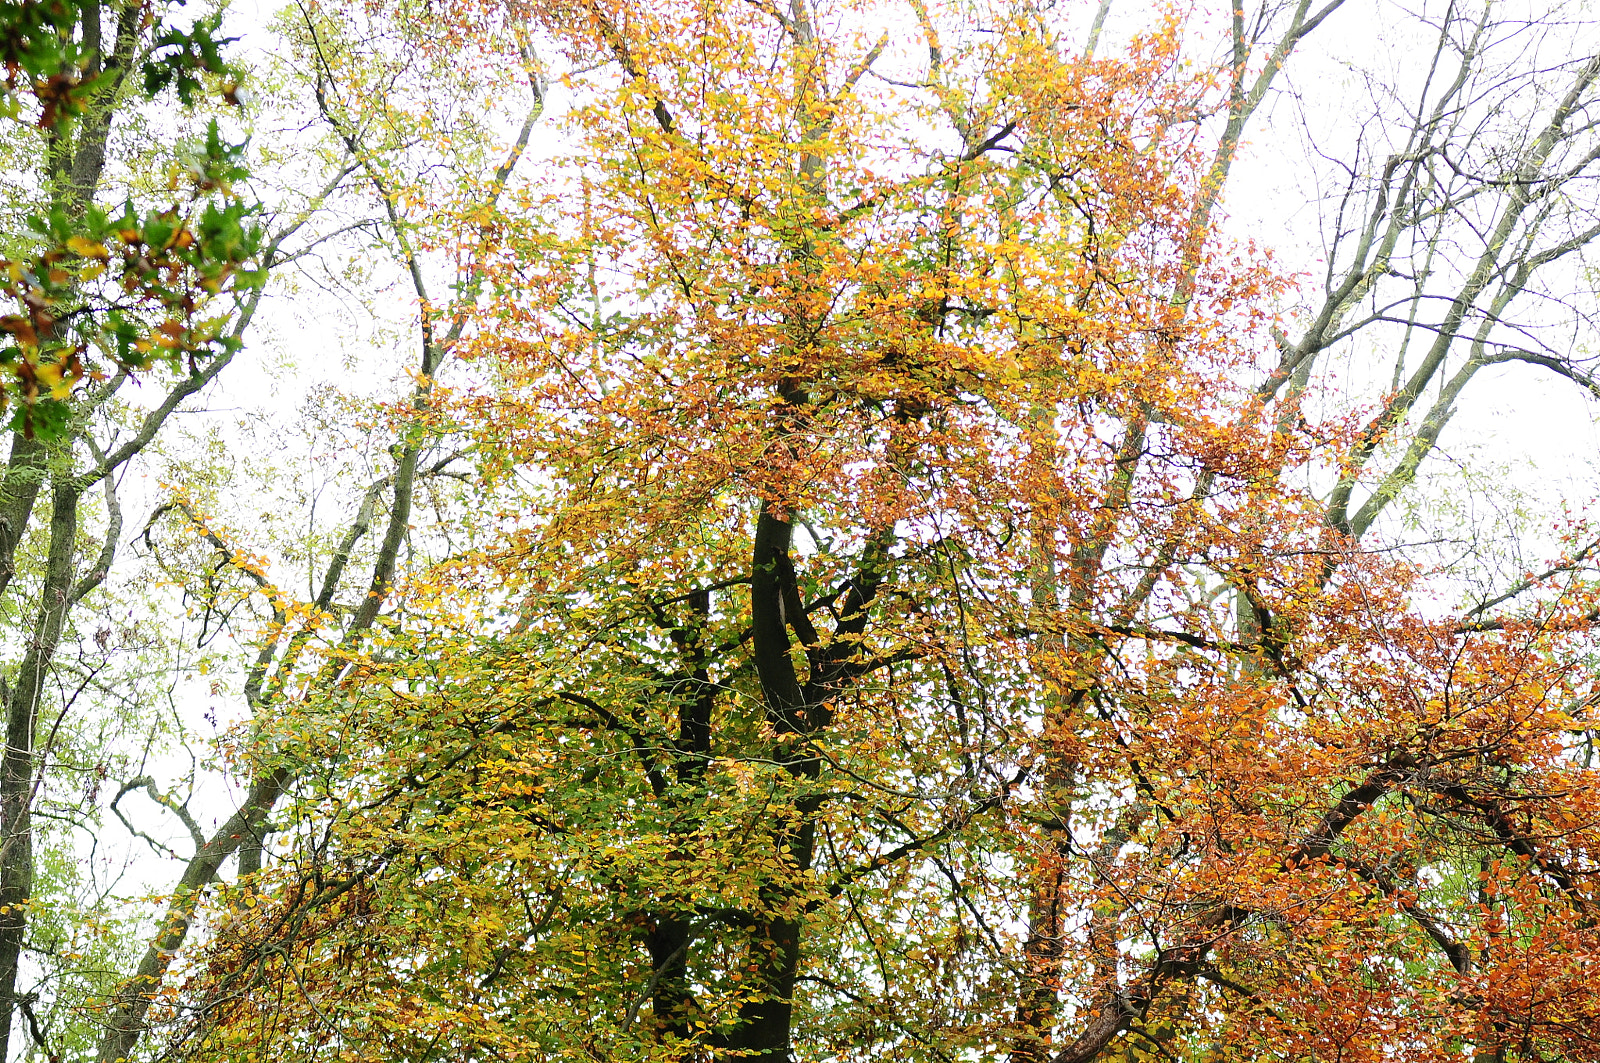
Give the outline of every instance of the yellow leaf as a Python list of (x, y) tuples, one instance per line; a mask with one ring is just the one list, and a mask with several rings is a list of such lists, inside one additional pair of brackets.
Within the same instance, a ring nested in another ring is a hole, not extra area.
[(67, 241), (67, 248), (74, 253), (84, 257), (104, 260), (109, 257), (109, 253), (102, 243), (80, 236), (72, 236)]

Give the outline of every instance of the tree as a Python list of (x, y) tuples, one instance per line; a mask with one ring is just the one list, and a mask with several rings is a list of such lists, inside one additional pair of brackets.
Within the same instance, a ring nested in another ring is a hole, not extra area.
[[(1224, 63), (1196, 75), (1168, 24), (1108, 60), (1054, 15), (1022, 4), (956, 10), (593, 3), (453, 14), (452, 29), (480, 42), (526, 17), (559, 42), (576, 86), (571, 157), (502, 212), (462, 211), (479, 267), (461, 286), (478, 313), (461, 336), (482, 376), (447, 408), (480, 457), (494, 543), (451, 560), (338, 688), (285, 715), (275, 755), (300, 766), (292, 850), (259, 889), (233, 895), (179, 999), (190, 1021), (176, 1046), (197, 1056), (789, 1058), (1166, 1058), (1592, 1058), (1595, 774), (1577, 755), (1592, 733), (1593, 533), (1577, 521), (1560, 558), (1456, 610), (1442, 607), (1434, 573), (1382, 540), (1384, 514), (1434, 451), (1465, 384), (1486, 365), (1523, 360), (1589, 382), (1572, 360), (1501, 339), (1518, 301), (1592, 240), (1582, 197), (1592, 58), (1509, 79), (1489, 63), (1492, 19), (1440, 19), (1438, 69), (1382, 166), (1353, 166), (1322, 297), (1280, 323), (1271, 312), (1284, 283), (1215, 233), (1214, 215), (1248, 125), (1300, 44), (1341, 7), (1238, 11)], [(1396, 382), (1354, 415), (1315, 418), (1329, 351), (1398, 319)], [(1517, 130), (1474, 124), (1515, 91), (1561, 77), (1540, 119)], [(913, 26), (919, 51), (897, 51), (890, 31)], [(1445, 254), (1473, 239), (1469, 266)]]
[[(388, 598), (416, 479), (438, 471), (416, 466), (427, 439), (400, 446), (394, 469), (361, 486), (327, 550), (321, 581), (303, 603), (273, 587), (269, 570), (240, 547), (193, 481), (152, 502), (134, 486), (134, 510), (124, 522), (127, 485), (160, 466), (182, 429), (238, 357), (265, 295), (267, 276), (343, 235), (326, 211), (358, 166), (346, 158), (263, 206), (245, 195), (270, 184), (250, 178), (247, 145), (230, 143), (224, 128), (259, 116), (237, 69), (224, 61), (220, 9), (173, 21), (169, 4), (26, 3), (0, 11), (7, 170), (4, 293), (18, 312), (0, 317), (12, 453), (0, 484), (0, 616), (9, 631), (0, 686), (10, 719), (0, 799), (5, 838), (0, 880), (0, 1057), (88, 1055), (103, 1041), (115, 1052), (150, 1002), (138, 992), (164, 969), (204, 888), (237, 851), (243, 872), (281, 781), (246, 764), (246, 806), (208, 838), (203, 815), (157, 765), (173, 727), (160, 719), (160, 696), (195, 672), (196, 656), (185, 651), (184, 609), (163, 589), (178, 585), (202, 604), (200, 632), (239, 611), (233, 578), (263, 592), (266, 629), (244, 681), (250, 706), (282, 695), (345, 592), (346, 570), (372, 566), (340, 636), (358, 640)], [(194, 839), (192, 857), (181, 857), (171, 915), (142, 959), (120, 973), (124, 950), (146, 930), (84, 858), (113, 848), (112, 817), (126, 825), (134, 844), (178, 856), (131, 807), (144, 797)], [(126, 557), (131, 527), (169, 568), (139, 571)], [(106, 1015), (86, 1006), (109, 997), (126, 1005)], [(24, 1020), (29, 1045), (10, 1039), (13, 1019)], [(382, 533), (370, 555), (361, 547), (375, 520)]]
[[(359, 422), (337, 424), (366, 449), (296, 516), (310, 524), (331, 507), (339, 515), (322, 523), (322, 541), (311, 546), (277, 543), (260, 530), (230, 526), (221, 492), (185, 483), (150, 517), (143, 534), (165, 573), (199, 602), (206, 623), (229, 629), (237, 641), (245, 722), (223, 750), (240, 784), (235, 807), (209, 833), (194, 829), (192, 853), (177, 862), (174, 885), (139, 955), (102, 993), (91, 1019), (100, 1060), (128, 1058), (151, 1023), (168, 1018), (168, 970), (203, 913), (209, 890), (255, 889), (276, 823), (275, 809), (287, 791), (317, 784), (342, 759), (335, 746), (297, 758), (298, 743), (315, 733), (328, 738), (328, 718), (309, 732), (302, 716), (308, 702), (337, 701), (352, 681), (352, 660), (386, 644), (387, 612), (404, 600), (408, 566), (424, 563), (435, 527), (424, 519), (424, 506), (445, 506), (461, 455), (437, 425), (434, 377), (448, 361), (467, 321), (424, 256), (437, 237), (435, 196), (456, 195), (450, 215), (487, 213), (502, 193), (542, 112), (544, 85), (533, 53), (524, 51), (513, 80), (521, 89), (520, 129), (502, 149), (474, 113), (478, 84), (464, 86), (462, 108), (440, 115), (442, 64), (418, 63), (378, 26), (362, 37), (357, 20), (331, 20), (307, 6), (279, 27), (313, 77), (295, 85), (323, 135), (312, 143), (325, 172), (308, 212), (348, 220), (316, 235), (311, 247), (331, 256), (336, 248), (369, 270), (375, 254), (397, 273), (415, 308), (404, 366), (409, 386), (399, 400), (348, 398), (328, 405)], [(418, 166), (411, 151), (420, 134), (452, 139), (454, 148), (446, 166), (432, 153)], [(303, 598), (291, 589), (298, 565), (316, 566)], [(425, 105), (408, 111), (406, 90), (423, 85)], [(475, 255), (460, 251), (460, 273), (471, 275)]]
[[(238, 149), (224, 141), (214, 120), (200, 139), (186, 132), (187, 170), (174, 170), (172, 189), (158, 206), (131, 187), (120, 213), (103, 207), (113, 123), (165, 88), (174, 89), (187, 114), (198, 101), (206, 78), (219, 82), (232, 74), (220, 57), (214, 17), (180, 29), (164, 22), (164, 4), (27, 3), (9, 6), (0, 18), (6, 76), (0, 98), (7, 122), (7, 155), (28, 159), (34, 196), (10, 198), (6, 212), (27, 222), (4, 235), (4, 295), (18, 310), (0, 317), (6, 381), (0, 399), (12, 407), (10, 457), (0, 482), (0, 591), (17, 638), (7, 640), (6, 673), (0, 687), (7, 710), (7, 749), (0, 778), (0, 1055), (9, 1052), (12, 1019), (20, 1007), (38, 1034), (31, 1007), (36, 998), (17, 989), (36, 872), (34, 812), (60, 716), (43, 750), (35, 744), (51, 674), (72, 610), (103, 582), (123, 534), (115, 479), (154, 439), (172, 413), (227, 366), (256, 304), (260, 268), (271, 264), (287, 231), (265, 238), (232, 186), (243, 178)], [(119, 393), (137, 375), (158, 383), (167, 393), (139, 417), (118, 411)], [(105, 493), (99, 528), (81, 528), (97, 491)], [(102, 537), (83, 558), (83, 533)], [(40, 508), (45, 529), (28, 538)]]

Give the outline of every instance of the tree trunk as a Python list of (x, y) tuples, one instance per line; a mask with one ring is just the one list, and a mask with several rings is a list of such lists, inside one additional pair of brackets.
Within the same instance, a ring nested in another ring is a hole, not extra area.
[[(796, 671), (789, 625), (803, 623), (790, 554), (792, 522), (767, 506), (758, 519), (752, 556), (752, 650), (765, 698), (767, 722), (777, 736), (777, 748), (770, 754), (796, 779), (817, 777), (821, 764), (807, 747), (805, 737), (813, 728), (806, 695)], [(752, 996), (739, 1007), (739, 1022), (729, 1044), (739, 1058), (761, 1063), (789, 1063), (794, 993), (803, 929), (801, 918), (788, 914), (796, 909), (794, 883), (782, 880), (769, 883), (761, 892), (762, 909), (754, 914), (750, 955)], [(792, 820), (772, 825), (770, 842), (786, 863), (785, 872), (797, 878), (810, 870), (814, 843), (814, 802), (797, 801)]]
[(57, 485), (53, 492), (50, 543), (46, 576), (33, 637), (27, 649), (7, 705), (7, 748), (0, 762), (0, 1060), (9, 1058), (12, 1018), (16, 1008), (20, 957), (27, 929), (27, 911), (35, 875), (30, 816), (37, 771), (34, 740), (45, 675), (58, 644), (69, 603), (80, 491), (72, 482)]
[(167, 970), (187, 933), (203, 889), (213, 880), (224, 862), (242, 845), (259, 836), (261, 827), (292, 778), (288, 769), (280, 766), (259, 780), (250, 788), (239, 810), (207, 841), (187, 866), (168, 907), (164, 921), (148, 947), (135, 974), (118, 989), (97, 1056), (102, 1063), (128, 1059), (145, 1027), (145, 1018)]

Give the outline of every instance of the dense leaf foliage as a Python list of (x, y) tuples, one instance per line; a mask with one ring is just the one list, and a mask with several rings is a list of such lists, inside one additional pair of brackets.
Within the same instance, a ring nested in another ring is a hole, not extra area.
[[(1592, 728), (1592, 600), (1581, 528), (1521, 612), (1441, 611), (1414, 563), (1367, 547), (1340, 509), (1397, 416), (1314, 418), (1307, 402), (1312, 344), (1291, 344), (1269, 314), (1282, 285), (1256, 251), (1218, 238), (1210, 214), (1233, 147), (1198, 116), (1238, 112), (1242, 77), (1186, 65), (1172, 23), (1111, 58), (1086, 56), (1034, 8), (577, 3), (522, 11), (571, 63), (570, 151), (515, 206), (462, 219), (482, 264), (466, 281), (475, 323), (460, 342), (479, 382), (436, 397), (417, 429), (470, 439), (484, 474), (475, 520), (494, 537), (435, 571), (382, 642), (329, 692), (275, 713), (253, 754), (302, 780), (283, 862), (235, 889), (174, 1007), (182, 1050), (201, 1058), (987, 1058), (1445, 1059), (1595, 1057), (1596, 778), (1574, 744)], [(465, 10), (412, 48), (484, 48), (523, 32)]]
[[(222, 17), (150, 0), (0, 0), (0, 403), (9, 404), (10, 459), (0, 471), (0, 1057), (279, 1060), (1007, 1060), (1012, 1062), (1600, 1060), (1595, 624), (1600, 615), (1600, 538), (1579, 503), (1554, 521), (1472, 462), (1456, 413), (1551, 374), (1596, 395), (1594, 309), (1584, 257), (1600, 237), (1593, 16), (1553, 1), (1514, 18), (1495, 4), (1308, 1), (1217, 11), (1035, 4), (1031, 0), (308, 0), (227, 26), (271, 45), (236, 54)], [(1303, 121), (1301, 185), (1249, 201)], [(1274, 213), (1285, 234), (1284, 262), (1243, 235), (1239, 215)]]

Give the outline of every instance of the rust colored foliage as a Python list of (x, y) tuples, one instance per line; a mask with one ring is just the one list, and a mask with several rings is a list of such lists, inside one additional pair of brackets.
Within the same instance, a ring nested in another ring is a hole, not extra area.
[(465, 218), (461, 233), (491, 264), (462, 287), (479, 316), (458, 347), (476, 375), (428, 414), (476, 443), (485, 477), (473, 517), (489, 545), (441, 569), (338, 693), (276, 724), (274, 753), (297, 764), (305, 851), (239, 889), (180, 997), (185, 1049), (204, 1059), (979, 1059), (1453, 1060), (1598, 1058), (1596, 780), (1581, 754), (1594, 700), (1585, 664), (1595, 606), (1576, 545), (1522, 612), (1445, 613), (1420, 571), (1335, 529), (1316, 485), (1364, 459), (1353, 422), (1308, 423), (1292, 350), (1268, 336), (1279, 281), (1260, 256), (1211, 232), (1216, 146), (1204, 115), (1225, 106), (1225, 88), (1182, 62), (1177, 25), (1165, 24), (1116, 57), (1086, 57), (1031, 6), (596, 1), (438, 15), (451, 27), (417, 46), (495, 48), (537, 25), (569, 67), (568, 151), (492, 217)]

